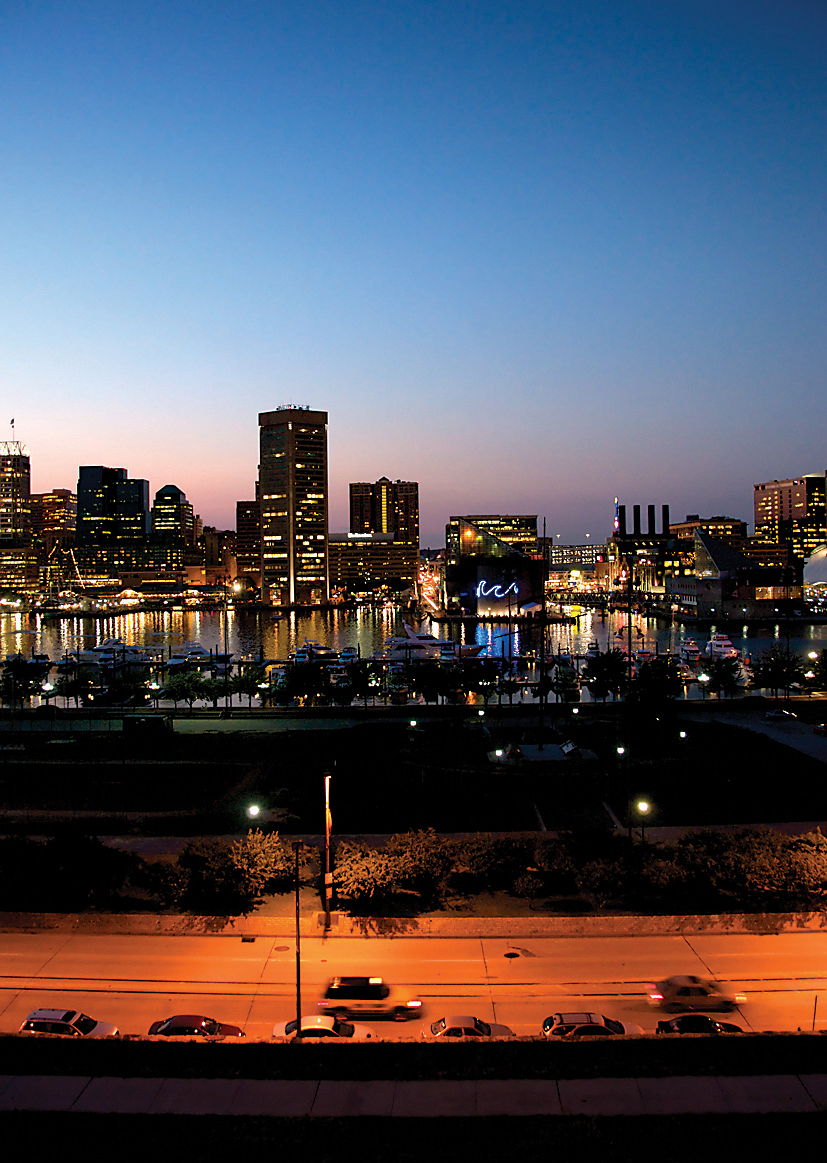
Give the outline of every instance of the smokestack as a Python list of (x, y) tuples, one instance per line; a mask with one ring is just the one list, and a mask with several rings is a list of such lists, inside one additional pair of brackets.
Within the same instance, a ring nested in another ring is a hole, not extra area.
[(641, 535), (641, 505), (633, 505), (633, 534), (638, 536)]
[(649, 504), (647, 510), (647, 520), (648, 524), (647, 531), (649, 536), (653, 536), (656, 535), (655, 506), (654, 504)]
[(618, 534), (621, 536), (626, 536), (626, 505), (618, 505)]
[(664, 535), (669, 535), (669, 526), (670, 522), (669, 517), (669, 505), (662, 505), (662, 531)]

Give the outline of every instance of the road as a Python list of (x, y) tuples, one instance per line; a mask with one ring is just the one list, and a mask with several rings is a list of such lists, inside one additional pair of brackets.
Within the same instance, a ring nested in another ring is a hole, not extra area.
[[(749, 999), (735, 1018), (748, 1030), (812, 1028), (815, 998), (819, 1004), (815, 1029), (827, 1029), (827, 933), (804, 932), (762, 936), (748, 935), (523, 939), (319, 937), (302, 939), (303, 1010), (312, 1013), (326, 979), (337, 974), (369, 974), (412, 987), (425, 1003), (422, 1017), (430, 1021), (451, 1013), (469, 1013), (510, 1026), (517, 1035), (537, 1034), (543, 1017), (558, 1010), (593, 1010), (653, 1030), (660, 1015), (644, 1003), (645, 984), (675, 973), (694, 973), (729, 982)], [(0, 937), (0, 1032), (14, 1032), (32, 1009), (43, 1007), (78, 1008), (98, 1019), (116, 1023), (123, 1034), (144, 1034), (152, 1021), (178, 1013), (202, 1013), (244, 1027), (249, 1038), (269, 1038), (273, 1023), (295, 1014), (295, 945), (285, 938), (259, 937), (252, 943), (220, 936), (171, 937), (11, 933)], [(421, 1023), (371, 1022), (378, 1036), (393, 1039), (418, 1036)]]

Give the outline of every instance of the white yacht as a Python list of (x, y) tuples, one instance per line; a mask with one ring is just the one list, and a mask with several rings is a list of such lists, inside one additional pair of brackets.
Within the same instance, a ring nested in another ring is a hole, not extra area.
[(205, 649), (198, 643), (188, 643), (176, 648), (165, 664), (167, 668), (176, 669), (192, 666), (198, 666), (209, 664), (211, 660), (210, 652)]
[(456, 657), (465, 658), (477, 657), (484, 648), (484, 644), (465, 644), (457, 643), (450, 639), (440, 639), (433, 635), (415, 631), (408, 623), (403, 623), (406, 639), (389, 639), (388, 643), (414, 644), (419, 647), (423, 647), (435, 656), (440, 655), (444, 648), (452, 650)]
[(120, 639), (108, 638), (92, 647), (79, 651), (77, 656), (80, 663), (88, 665), (112, 666), (123, 665), (140, 665), (147, 662), (146, 654), (137, 648), (127, 645)]
[(713, 633), (705, 647), (705, 653), (708, 657), (717, 658), (730, 658), (737, 659), (739, 656), (739, 652), (733, 645), (730, 639), (726, 634), (720, 633)]

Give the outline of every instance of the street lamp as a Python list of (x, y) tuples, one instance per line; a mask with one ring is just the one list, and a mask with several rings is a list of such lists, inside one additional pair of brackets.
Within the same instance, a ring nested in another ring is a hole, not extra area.
[(325, 909), (325, 922), (324, 927), (325, 933), (329, 932), (331, 924), (332, 875), (330, 864), (330, 841), (332, 826), (332, 818), (330, 810), (330, 787), (331, 775), (327, 771), (324, 776), (325, 824), (325, 868), (324, 887)]
[(703, 700), (705, 700), (706, 690), (707, 685), (710, 681), (710, 677), (707, 673), (702, 673), (698, 675), (698, 683), (701, 684), (702, 696)]
[(301, 1021), (302, 1017), (301, 1008), (301, 958), (300, 935), (300, 851), (302, 847), (302, 841), (295, 841), (293, 845), (295, 856), (295, 922), (296, 958), (296, 1040), (301, 1042), (302, 1034)]
[(639, 800), (635, 806), (640, 817), (641, 835), (641, 842), (645, 841), (645, 819), (649, 812), (650, 812), (651, 806), (648, 801), (643, 800)]

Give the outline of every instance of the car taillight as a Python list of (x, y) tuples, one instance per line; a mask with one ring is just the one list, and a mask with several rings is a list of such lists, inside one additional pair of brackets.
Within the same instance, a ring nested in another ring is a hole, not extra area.
[(405, 1004), (409, 1008), (420, 1008), (422, 1004), (421, 1001), (410, 1001)]
[(659, 1001), (663, 1000), (663, 994), (656, 992), (651, 992), (649, 995), (650, 999)]

